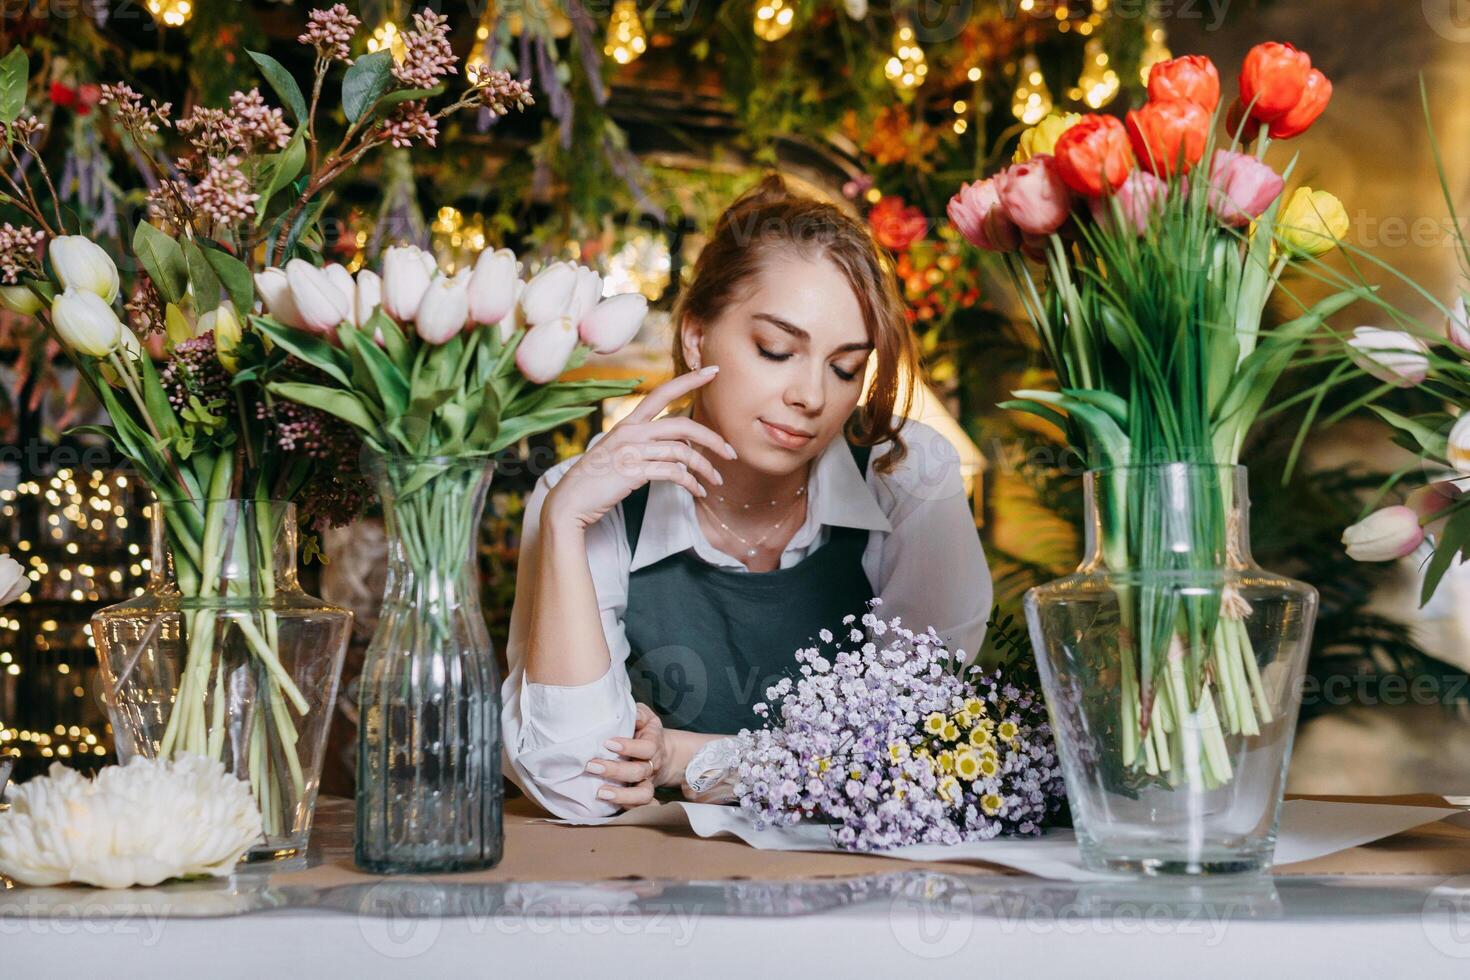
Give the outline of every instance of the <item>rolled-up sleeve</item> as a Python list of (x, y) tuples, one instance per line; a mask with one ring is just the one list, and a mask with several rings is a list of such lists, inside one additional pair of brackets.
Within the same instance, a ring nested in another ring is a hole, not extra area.
[(909, 451), (891, 474), (870, 477), (876, 494), (886, 509), (892, 529), (872, 556), (873, 573), (869, 577), (883, 603), (880, 613), (884, 618), (899, 616), (904, 625), (919, 632), (932, 625), (951, 651), (961, 651), (971, 661), (982, 648), (992, 607), (994, 584), (964, 488), (958, 453), (938, 431), (922, 423), (909, 421), (902, 430)]
[(632, 736), (637, 714), (625, 668), (629, 647), (622, 624), (630, 556), (623, 535), (621, 507), (615, 508), (585, 532), (588, 558), (598, 598), (600, 617), (611, 660), (606, 675), (586, 685), (564, 686), (525, 682), (524, 667), (533, 598), (529, 584), (536, 580), (539, 557), (539, 522), (545, 497), (571, 463), (569, 459), (541, 476), (525, 507), (517, 577), (518, 586), (512, 612), (507, 647), (508, 675), (502, 687), (502, 728), (507, 774), (524, 792), (550, 813), (563, 818), (606, 817), (619, 812), (619, 806), (597, 799), (596, 793), (606, 780), (584, 771), (588, 759), (609, 754), (602, 742), (611, 737)]

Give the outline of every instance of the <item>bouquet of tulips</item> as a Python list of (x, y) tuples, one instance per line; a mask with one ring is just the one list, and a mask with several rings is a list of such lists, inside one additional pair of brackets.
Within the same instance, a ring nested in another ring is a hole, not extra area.
[[(182, 115), (120, 83), (102, 86), (101, 101), (124, 143), (152, 171), (146, 219), (136, 227), (129, 263), (138, 273), (127, 291), (112, 256), (76, 229), (74, 216), (63, 210), (35, 140), (43, 125), (24, 111), (29, 69), (26, 51), (15, 47), (0, 62), (0, 126), (9, 159), (0, 174), (0, 205), (11, 220), (0, 226), (0, 302), (41, 320), (106, 410), (111, 424), (97, 429), (133, 464), (158, 500), (174, 575), (184, 603), (188, 652), (157, 756), (186, 752), (218, 758), (229, 753), (224, 670), (216, 615), (206, 610), (245, 586), (226, 570), (249, 565), (251, 594), (272, 595), (274, 519), (284, 508), (234, 508), (232, 501), (299, 501), (317, 523), (350, 521), (363, 498), (353, 429), (328, 412), (279, 398), (270, 389), (277, 374), (316, 378), (250, 327), (257, 261), (282, 263), (315, 254), (325, 190), (364, 156), (378, 147), (433, 143), (440, 119), (471, 107), (499, 115), (531, 103), (526, 88), (503, 71), (481, 71), (461, 94), (431, 109), (456, 67), (445, 18), (426, 10), (417, 15), (397, 61), (388, 51), (352, 57), (360, 21), (340, 4), (311, 12), (300, 42), (315, 53), (309, 100), (288, 69), (266, 54), (247, 52), (282, 105), (270, 106), (258, 88), (232, 94), (226, 107), (195, 105)], [(289, 824), (304, 790), (293, 718), (306, 714), (309, 704), (278, 660), (269, 613), (259, 623), (241, 625), (242, 641), (262, 673), (261, 694), (273, 710), (250, 712), (252, 754), (265, 764), (248, 772), (270, 835)], [(341, 110), (341, 134), (329, 132), (335, 109)], [(136, 665), (142, 647), (117, 661)], [(244, 513), (255, 514), (261, 526), (244, 527)], [(340, 87), (326, 84), (340, 67)], [(115, 693), (127, 679), (108, 678)]]
[[(1285, 43), (1253, 47), (1239, 70), (1239, 98), (1222, 114), (1220, 74), (1205, 56), (1184, 56), (1152, 66), (1146, 103), (1120, 119), (1105, 115), (1051, 116), (1022, 135), (1014, 163), (990, 178), (963, 186), (949, 204), (949, 218), (972, 244), (999, 254), (1059, 383), (1059, 391), (1019, 391), (1006, 406), (1034, 413), (1075, 434), (1108, 487), (1099, 529), (1109, 570), (1126, 577), (1134, 570), (1206, 570), (1226, 555), (1233, 481), (1205, 476), (1205, 468), (1236, 465), (1247, 433), (1298, 348), (1333, 314), (1371, 290), (1342, 288), (1276, 329), (1262, 330), (1263, 312), (1281, 277), (1293, 269), (1317, 275), (1318, 257), (1336, 246), (1347, 229), (1345, 210), (1331, 194), (1302, 187), (1284, 197), (1286, 176), (1264, 161), (1272, 144), (1304, 133), (1329, 103), (1331, 84), (1304, 53)], [(1146, 584), (1120, 595), (1124, 660), (1121, 666), (1124, 764), (1156, 773), (1171, 766), (1162, 738), (1185, 722), (1201, 729), (1204, 758), (1188, 770), (1212, 787), (1231, 778), (1221, 730), (1254, 734), (1270, 717), (1238, 596), (1195, 598)], [(1191, 497), (1200, 507), (1189, 549), (1179, 550), (1158, 533), (1161, 465), (1193, 463)]]

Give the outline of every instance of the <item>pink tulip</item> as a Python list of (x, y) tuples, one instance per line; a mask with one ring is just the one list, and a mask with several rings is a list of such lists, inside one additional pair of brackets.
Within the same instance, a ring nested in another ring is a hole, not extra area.
[(471, 318), (477, 324), (493, 324), (499, 322), (514, 307), (518, 277), (518, 263), (513, 252), (507, 249), (499, 249), (494, 251), (483, 251), (477, 259), (468, 286)]
[(335, 337), (337, 329), (349, 316), (350, 302), (325, 271), (300, 258), (289, 261), (285, 269), (292, 296), (305, 328), (324, 337)]
[(256, 290), (266, 312), (275, 320), (287, 326), (297, 329), (304, 329), (304, 324), (295, 303), (286, 274), (281, 268), (272, 267), (255, 274), (254, 278)]
[(1438, 534), (1443, 528), (1448, 519), (1437, 519), (1439, 515), (1455, 504), (1462, 495), (1462, 490), (1453, 482), (1445, 481), (1424, 486), (1409, 493), (1405, 500), (1405, 505), (1415, 512), (1427, 533)]
[(543, 268), (527, 283), (519, 301), (525, 321), (533, 326), (552, 321), (567, 315), (578, 278), (575, 267), (565, 262), (554, 262)]
[(598, 304), (601, 298), (602, 278), (595, 270), (581, 266), (575, 266), (577, 278), (568, 306), (567, 315), (576, 323), (580, 323)]
[(1162, 208), (1169, 194), (1167, 182), (1144, 170), (1134, 170), (1113, 194), (1090, 200), (1091, 213), (1098, 224), (1111, 228), (1115, 217), (1115, 208), (1121, 215), (1122, 221), (1136, 233), (1141, 235), (1146, 231), (1150, 222)]
[(519, 306), (519, 301), (525, 287), (524, 283), (518, 280), (513, 283), (513, 295), (511, 307), (505, 315), (495, 324), (501, 344), (508, 342), (521, 325)]
[(1271, 167), (1250, 155), (1226, 150), (1217, 150), (1213, 157), (1210, 174), (1209, 207), (1223, 224), (1242, 227), (1261, 215), (1280, 195), (1284, 187), (1284, 181)]
[(1395, 560), (1411, 554), (1424, 540), (1425, 536), (1418, 514), (1408, 506), (1396, 505), (1375, 511), (1362, 521), (1349, 527), (1343, 532), (1342, 541), (1349, 557), (1357, 561), (1374, 562)]
[(962, 183), (960, 190), (948, 201), (947, 212), (949, 219), (964, 238), (976, 247), (993, 251), (1013, 251), (1020, 246), (1020, 233), (999, 200), (995, 180), (991, 178), (971, 183)]
[(1465, 296), (1461, 295), (1457, 299), (1446, 322), (1446, 335), (1449, 340), (1463, 351), (1470, 351), (1470, 313), (1467, 313), (1467, 301)]
[(538, 384), (545, 384), (554, 380), (561, 374), (577, 345), (579, 337), (577, 328), (568, 317), (563, 317), (534, 325), (522, 339), (516, 350), (515, 359), (518, 368), (527, 379)]
[(383, 265), (381, 299), (383, 310), (401, 324), (413, 322), (431, 279), (431, 272), (424, 260), (426, 253), (414, 246), (394, 246), (386, 251)]
[(1429, 370), (1429, 348), (1421, 339), (1403, 331), (1362, 326), (1355, 329), (1353, 338), (1348, 341), (1349, 354), (1360, 367), (1371, 375), (1400, 388), (1410, 388), (1424, 382)]
[(436, 345), (444, 344), (457, 335), (464, 329), (469, 317), (468, 277), (463, 274), (452, 277), (439, 276), (429, 285), (418, 308), (415, 320), (416, 332), (425, 342)]
[(599, 354), (611, 354), (622, 348), (637, 334), (647, 313), (648, 303), (645, 297), (638, 293), (626, 293), (610, 297), (600, 302), (580, 323), (578, 328), (581, 340)]
[(1071, 196), (1057, 169), (1054, 159), (1050, 154), (1039, 154), (1024, 162), (1012, 165), (995, 176), (996, 188), (1000, 202), (1011, 220), (1025, 233), (1044, 236), (1054, 233), (1065, 224), (1070, 214)]

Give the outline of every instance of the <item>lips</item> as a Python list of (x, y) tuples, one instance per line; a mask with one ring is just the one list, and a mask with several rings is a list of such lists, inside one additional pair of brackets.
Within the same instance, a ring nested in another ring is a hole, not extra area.
[(795, 429), (760, 419), (763, 428), (770, 439), (783, 448), (794, 449), (803, 447), (813, 438), (814, 434), (803, 430)]

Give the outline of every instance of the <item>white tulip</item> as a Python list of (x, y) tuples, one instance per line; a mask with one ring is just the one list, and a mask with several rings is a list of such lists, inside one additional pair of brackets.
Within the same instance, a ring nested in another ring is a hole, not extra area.
[(1343, 532), (1342, 541), (1349, 557), (1357, 561), (1372, 562), (1396, 560), (1412, 553), (1426, 537), (1418, 514), (1406, 505), (1395, 505), (1378, 510)]
[(567, 315), (578, 279), (577, 273), (571, 264), (563, 262), (554, 262), (542, 269), (527, 284), (520, 297), (520, 305), (525, 322), (532, 326), (550, 322)]
[(1470, 410), (1461, 415), (1452, 428), (1448, 438), (1447, 458), (1452, 467), (1460, 474), (1470, 475)]
[(26, 574), (23, 566), (9, 555), (0, 555), (0, 606), (6, 605), (14, 601), (27, 591), (31, 581)]
[(325, 271), (300, 258), (289, 261), (285, 270), (293, 299), (305, 328), (324, 337), (334, 337), (337, 329), (349, 316), (351, 302)]
[(123, 325), (111, 306), (95, 292), (67, 289), (52, 304), (52, 317), (56, 332), (64, 345), (75, 351), (98, 358), (106, 357), (114, 352), (122, 341)]
[(1455, 304), (1452, 308), (1446, 324), (1446, 335), (1449, 340), (1463, 351), (1470, 352), (1470, 312), (1467, 312), (1467, 298), (1462, 294), (1457, 299)]
[(602, 278), (596, 271), (586, 267), (576, 266), (577, 279), (566, 314), (578, 325), (596, 307), (601, 297)]
[(95, 294), (110, 304), (118, 298), (120, 286), (119, 273), (111, 257), (100, 246), (83, 236), (67, 235), (53, 238), (49, 247), (49, 257), (57, 278), (65, 289), (74, 289)]
[(647, 313), (648, 303), (646, 298), (638, 293), (626, 293), (609, 297), (598, 304), (578, 325), (581, 340), (599, 354), (611, 354), (622, 348), (637, 334)]
[(1429, 371), (1428, 346), (1418, 337), (1403, 331), (1362, 326), (1355, 329), (1353, 338), (1348, 341), (1351, 357), (1368, 373), (1397, 387), (1405, 388), (1414, 387), (1424, 381)]
[(287, 326), (297, 329), (302, 329), (304, 324), (291, 292), (290, 286), (285, 272), (280, 268), (272, 267), (254, 275), (256, 291), (260, 298), (264, 309), (273, 319)]
[(43, 301), (29, 287), (22, 285), (0, 286), (0, 305), (20, 315), (32, 316), (44, 308)]
[(533, 325), (517, 346), (515, 357), (517, 367), (528, 380), (541, 385), (555, 380), (563, 371), (578, 342), (578, 333), (576, 327), (568, 317), (562, 317), (555, 320)]
[(385, 312), (401, 324), (412, 323), (431, 281), (432, 269), (427, 267), (423, 259), (425, 253), (413, 246), (396, 246), (388, 248), (384, 257), (381, 290), (381, 305)]
[(367, 323), (381, 303), (381, 291), (382, 285), (380, 277), (372, 270), (364, 268), (357, 275), (355, 286), (354, 313), (354, 324), (360, 326)]
[(356, 284), (351, 273), (341, 263), (330, 263), (322, 267), (328, 279), (338, 290), (344, 298), (347, 312), (344, 320), (351, 323), (355, 326), (360, 324), (355, 318), (356, 310)]
[(525, 287), (525, 283), (518, 280), (514, 283), (513, 299), (509, 311), (495, 324), (501, 344), (508, 342), (518, 329), (522, 327), (519, 302)]
[(513, 307), (517, 296), (518, 264), (514, 253), (507, 249), (499, 249), (494, 251), (483, 251), (477, 259), (469, 283), (469, 299), (471, 316), (474, 322), (480, 324), (492, 324), (501, 321)]
[(431, 283), (420, 303), (415, 321), (415, 329), (421, 339), (428, 343), (438, 345), (447, 342), (463, 330), (469, 316), (468, 276), (445, 277), (441, 275)]
[(136, 757), (126, 766), (105, 766), (92, 780), (56, 762), (47, 775), (10, 789), (11, 811), (0, 819), (0, 872), (28, 886), (54, 886), (71, 882), (109, 889), (156, 885), (165, 880), (197, 875), (221, 877), (230, 874), (247, 850), (262, 839), (262, 821), (248, 784), (225, 771), (221, 761), (190, 755), (162, 761)]

